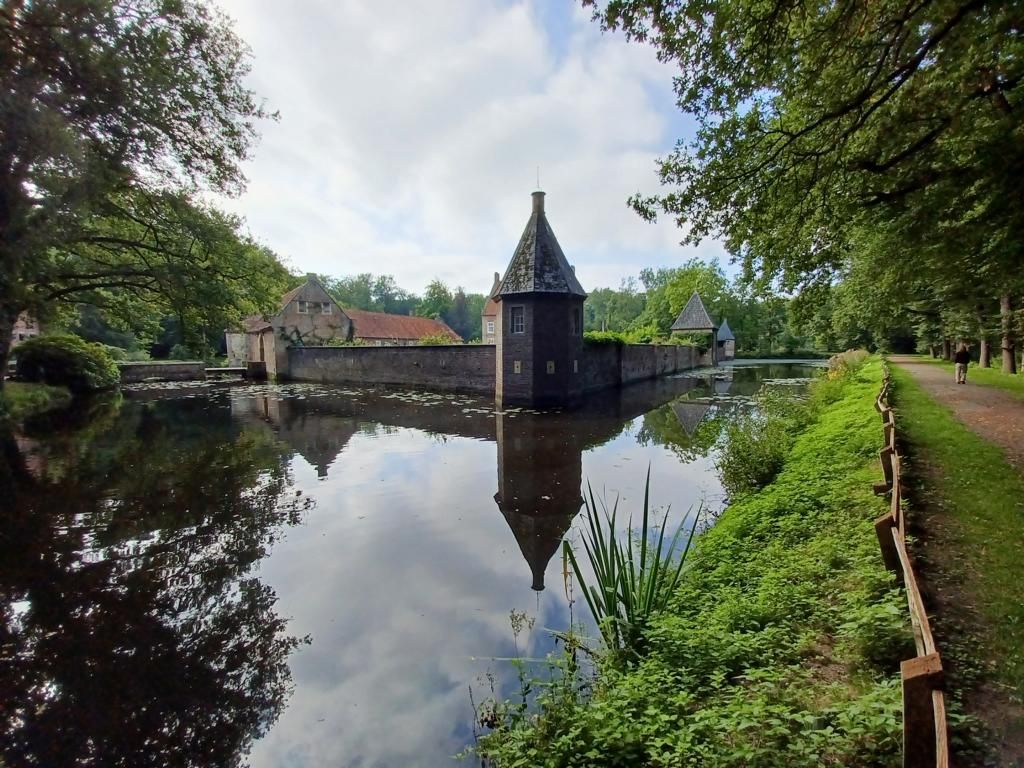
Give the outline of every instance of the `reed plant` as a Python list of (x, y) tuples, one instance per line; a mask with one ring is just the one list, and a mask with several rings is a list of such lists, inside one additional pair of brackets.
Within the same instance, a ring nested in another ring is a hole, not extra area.
[[(700, 508), (694, 516), (688, 531), (682, 522), (670, 538), (666, 538), (669, 509), (665, 512), (655, 538), (652, 534), (649, 488), (651, 472), (647, 471), (640, 529), (634, 530), (631, 515), (624, 536), (617, 534), (619, 498), (610, 506), (602, 499), (599, 506), (589, 485), (586, 497), (582, 543), (594, 583), (589, 583), (569, 540), (563, 541), (563, 570), (567, 575), (570, 569), (579, 584), (585, 600), (608, 648), (616, 653), (642, 654), (642, 639), (650, 618), (656, 613), (664, 610), (680, 579), (700, 518)], [(685, 544), (681, 551), (677, 550), (685, 534)]]

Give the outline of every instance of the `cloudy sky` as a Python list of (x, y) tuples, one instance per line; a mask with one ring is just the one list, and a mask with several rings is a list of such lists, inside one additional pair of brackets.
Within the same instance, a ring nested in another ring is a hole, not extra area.
[(624, 203), (630, 193), (656, 191), (655, 159), (668, 151), (688, 127), (673, 105), (670, 68), (658, 63), (652, 49), (625, 42), (621, 35), (603, 35), (586, 11), (570, 0), (452, 0), (376, 2), (365, 0), (218, 0), (254, 53), (252, 86), (282, 118), (263, 126), (263, 139), (247, 168), (249, 191), (226, 206), (246, 216), (251, 233), (277, 251), (294, 271), (340, 275), (368, 272), (393, 274), (403, 287), (419, 292), (435, 277), (475, 293), (488, 290), (493, 272), (504, 269), (527, 219), (538, 166), (552, 226), (585, 287), (613, 286), (646, 266), (676, 265), (694, 253), (709, 258), (723, 254), (716, 242), (683, 249), (673, 223), (645, 224)]

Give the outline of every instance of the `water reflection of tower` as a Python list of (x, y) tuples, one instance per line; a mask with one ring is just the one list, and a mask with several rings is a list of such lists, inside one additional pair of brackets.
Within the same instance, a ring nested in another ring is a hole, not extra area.
[(583, 502), (580, 492), (582, 477), (582, 446), (574, 433), (571, 420), (523, 414), (497, 414), (496, 419), (498, 474), (498, 490), (494, 498), (517, 540), (518, 545), (532, 572), (532, 589), (543, 591), (545, 571)]

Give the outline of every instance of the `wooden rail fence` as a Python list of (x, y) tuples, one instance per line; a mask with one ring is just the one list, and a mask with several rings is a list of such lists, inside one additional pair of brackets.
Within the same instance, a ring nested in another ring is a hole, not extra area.
[(883, 383), (875, 404), (883, 423), (884, 445), (879, 454), (885, 482), (875, 486), (876, 493), (890, 496), (890, 511), (874, 522), (885, 564), (905, 586), (917, 652), (916, 656), (901, 663), (903, 706), (903, 764), (905, 768), (946, 768), (950, 765), (948, 731), (945, 704), (943, 670), (906, 543), (906, 521), (902, 506), (902, 485), (900, 456), (897, 449), (895, 415), (889, 405), (890, 375), (888, 366), (884, 366)]

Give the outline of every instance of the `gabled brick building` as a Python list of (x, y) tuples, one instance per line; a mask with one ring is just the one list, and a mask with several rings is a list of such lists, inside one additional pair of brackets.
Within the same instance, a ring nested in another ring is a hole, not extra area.
[(428, 337), (449, 337), (454, 344), (463, 341), (451, 328), (441, 321), (428, 318), (342, 309), (313, 274), (304, 283), (282, 296), (280, 311), (269, 317), (252, 316), (245, 319), (241, 331), (225, 331), (226, 345), (230, 365), (243, 365), (248, 362), (267, 362), (269, 375), (276, 375), (286, 346), (321, 346), (339, 342), (360, 341), (376, 346), (413, 345)]

